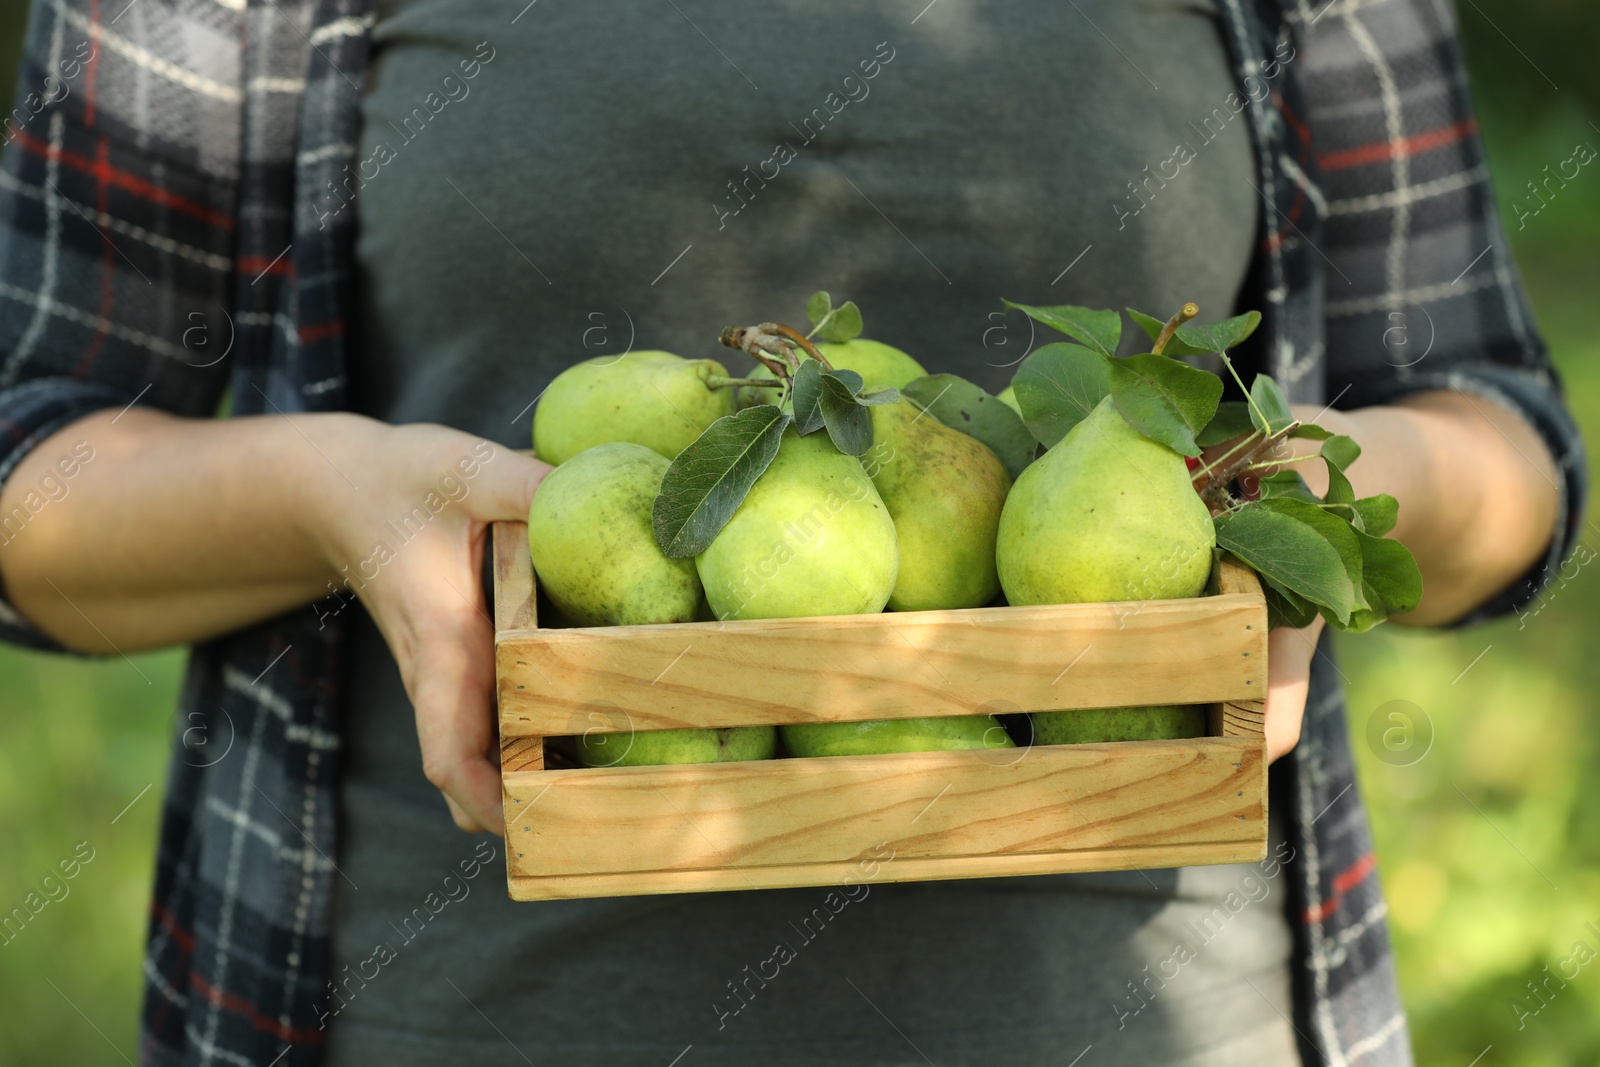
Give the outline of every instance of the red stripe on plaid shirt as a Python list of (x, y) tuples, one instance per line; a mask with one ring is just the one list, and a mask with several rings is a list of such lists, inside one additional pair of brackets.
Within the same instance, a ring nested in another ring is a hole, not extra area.
[(1375, 869), (1376, 864), (1375, 853), (1369, 851), (1349, 867), (1335, 876), (1332, 882), (1333, 893), (1317, 907), (1307, 909), (1303, 917), (1306, 923), (1319, 922), (1325, 919), (1337, 910), (1345, 894), (1365, 880)]
[(231, 995), (208, 984), (197, 971), (191, 970), (188, 975), (190, 986), (209, 1002), (245, 1017), (254, 1029), (272, 1034), (279, 1039), (294, 1044), (321, 1044), (325, 1035), (319, 1030), (293, 1028), (263, 1016), (254, 1006), (241, 998)]
[[(114, 302), (114, 282), (116, 270), (113, 247), (108, 236), (102, 232), (102, 267), (100, 277), (100, 303), (98, 314), (100, 323), (109, 322)], [(109, 169), (109, 150), (106, 138), (101, 136), (96, 148), (96, 209), (102, 214), (107, 214), (108, 200), (105, 174)], [(103, 327), (97, 326), (73, 375), (80, 380), (85, 378), (103, 350), (107, 334)]]
[(15, 134), (15, 142), (29, 152), (46, 159), (53, 158), (70, 167), (139, 197), (188, 215), (219, 229), (231, 231), (235, 225), (231, 217), (172, 193), (138, 177), (110, 166), (108, 161), (100, 160), (92, 162), (81, 154), (62, 149), (58, 150), (20, 130)]
[(1412, 157), (1456, 143), (1478, 131), (1475, 118), (1467, 118), (1449, 126), (1423, 132), (1398, 140), (1386, 140), (1326, 154), (1318, 158), (1318, 164), (1324, 170), (1337, 170), (1387, 162), (1397, 157)]

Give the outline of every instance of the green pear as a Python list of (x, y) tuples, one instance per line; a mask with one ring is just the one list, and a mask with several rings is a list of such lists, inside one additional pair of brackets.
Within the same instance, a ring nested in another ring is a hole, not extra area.
[(672, 460), (718, 418), (734, 413), (734, 398), (730, 389), (710, 387), (710, 378), (728, 376), (724, 366), (711, 359), (687, 360), (666, 351), (644, 350), (617, 356), (597, 357), (572, 366), (555, 377), (539, 399), (533, 420), (533, 448), (540, 460), (557, 465), (596, 445), (621, 441), (643, 445)]
[(852, 722), (786, 725), (779, 728), (786, 749), (793, 756), (805, 757), (878, 754), (919, 751), (941, 751), (1016, 747), (1014, 742), (993, 714)]
[(586, 767), (617, 767), (715, 763), (770, 759), (776, 754), (777, 728), (770, 726), (705, 729), (684, 729), (631, 733), (587, 734), (577, 739), (578, 760)]
[[(915, 378), (923, 377), (927, 373), (917, 361), (902, 350), (880, 342), (861, 338), (843, 342), (818, 342), (816, 347), (834, 368), (852, 370), (860, 374), (866, 383), (887, 385), (899, 389)], [(741, 387), (739, 402), (741, 406), (775, 402), (778, 390), (768, 387)], [(764, 366), (758, 366), (748, 377), (754, 379), (770, 379), (774, 375)]]
[(784, 432), (777, 455), (720, 532), (695, 561), (711, 609), (718, 620), (801, 617), (879, 612), (889, 599), (899, 567), (894, 523), (858, 459), (839, 452), (824, 431), (800, 437), (792, 425)]
[(702, 598), (700, 583), (692, 560), (666, 558), (656, 543), (652, 522), (653, 504), (670, 461), (643, 445), (615, 442), (592, 447), (558, 466), (544, 478), (533, 498), (528, 517), (529, 547), (538, 583), (559, 610), (580, 625), (619, 625), (692, 621)]
[(864, 457), (875, 486), (895, 523), (900, 559), (899, 575), (887, 605), (895, 612), (977, 607), (991, 602), (1001, 590), (995, 563), (996, 533), (1011, 479), (1002, 461), (979, 440), (945, 426), (908, 400), (871, 407), (875, 447)]
[(1031, 714), (1034, 745), (1046, 745), (1188, 738), (1206, 736), (1209, 731), (1207, 710), (1205, 705), (1172, 705), (1042, 712)]
[(1008, 385), (996, 398), (1010, 407), (1020, 415), (1021, 413), (1020, 407), (1015, 395), (1014, 386)]
[(1001, 584), (1011, 605), (1023, 605), (1186, 598), (1203, 592), (1211, 569), (1216, 534), (1208, 509), (1195, 492), (1183, 455), (1134, 431), (1107, 398), (1019, 476), (1006, 501), (999, 524), (996, 557)]

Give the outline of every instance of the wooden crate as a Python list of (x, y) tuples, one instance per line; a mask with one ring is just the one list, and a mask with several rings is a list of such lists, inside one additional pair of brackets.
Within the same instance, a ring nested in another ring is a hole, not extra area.
[[(510, 896), (527, 900), (1150, 868), (1260, 860), (1266, 855), (1266, 757), (1263, 730), (1267, 636), (1266, 607), (1254, 573), (1224, 562), (1218, 595), (1187, 600), (974, 609), (781, 620), (539, 630), (525, 524), (504, 521), (493, 528), (497, 680)], [(1211, 703), (1211, 736), (1184, 740), (776, 760), (686, 766), (546, 769), (544, 739), (582, 733), (855, 720), (1174, 703)]]

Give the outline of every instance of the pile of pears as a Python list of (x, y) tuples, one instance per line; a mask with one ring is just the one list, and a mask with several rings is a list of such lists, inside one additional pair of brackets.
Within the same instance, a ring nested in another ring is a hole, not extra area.
[[(534, 453), (555, 466), (535, 494), (528, 518), (529, 547), (541, 591), (570, 625), (597, 626), (801, 617), (982, 607), (1002, 601), (1022, 605), (1194, 597), (1206, 590), (1216, 539), (1209, 510), (1194, 490), (1182, 455), (1134, 430), (1107, 400), (1015, 477), (984, 442), (944, 423), (908, 395), (870, 406), (872, 447), (859, 457), (839, 450), (829, 433), (784, 428), (775, 455), (707, 547), (688, 558), (664, 553), (653, 522), (656, 502), (671, 463), (714, 424), (790, 391), (767, 361), (747, 378), (732, 378), (722, 363), (657, 350), (588, 359), (559, 374), (539, 400), (533, 423)], [(575, 743), (576, 758), (585, 766), (632, 766), (902, 752), (1200, 736), (1207, 730), (1202, 706), (965, 716), (585, 735)], [(886, 343), (859, 338), (804, 346), (837, 371), (854, 371), (867, 386), (901, 390), (927, 373), (911, 355)]]

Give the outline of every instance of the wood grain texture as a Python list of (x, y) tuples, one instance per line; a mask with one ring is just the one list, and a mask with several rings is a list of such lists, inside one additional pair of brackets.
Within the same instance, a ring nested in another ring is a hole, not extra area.
[(1252, 699), (1266, 689), (1265, 610), (1261, 598), (1236, 594), (1184, 600), (916, 612), (822, 618), (506, 632), (496, 642), (502, 734), (561, 735), (590, 730), (596, 712), (633, 730), (818, 722)]
[(543, 739), (536, 737), (510, 737), (501, 739), (501, 774), (523, 771), (539, 771), (545, 768)]
[(525, 522), (502, 521), (491, 526), (493, 570), (494, 612), (496, 633), (527, 629), (535, 627), (534, 577), (527, 539), (527, 526)]
[(1214, 732), (1219, 736), (1264, 739), (1265, 700), (1254, 700), (1243, 702), (1223, 702), (1218, 709)]
[(895, 858), (876, 879), (889, 881), (1229, 862), (1265, 855), (1265, 758), (1259, 743), (1210, 738), (1186, 741), (773, 761), (736, 764), (507, 774), (508, 852), (513, 895), (519, 898), (781, 885), (829, 885), (886, 850)]

